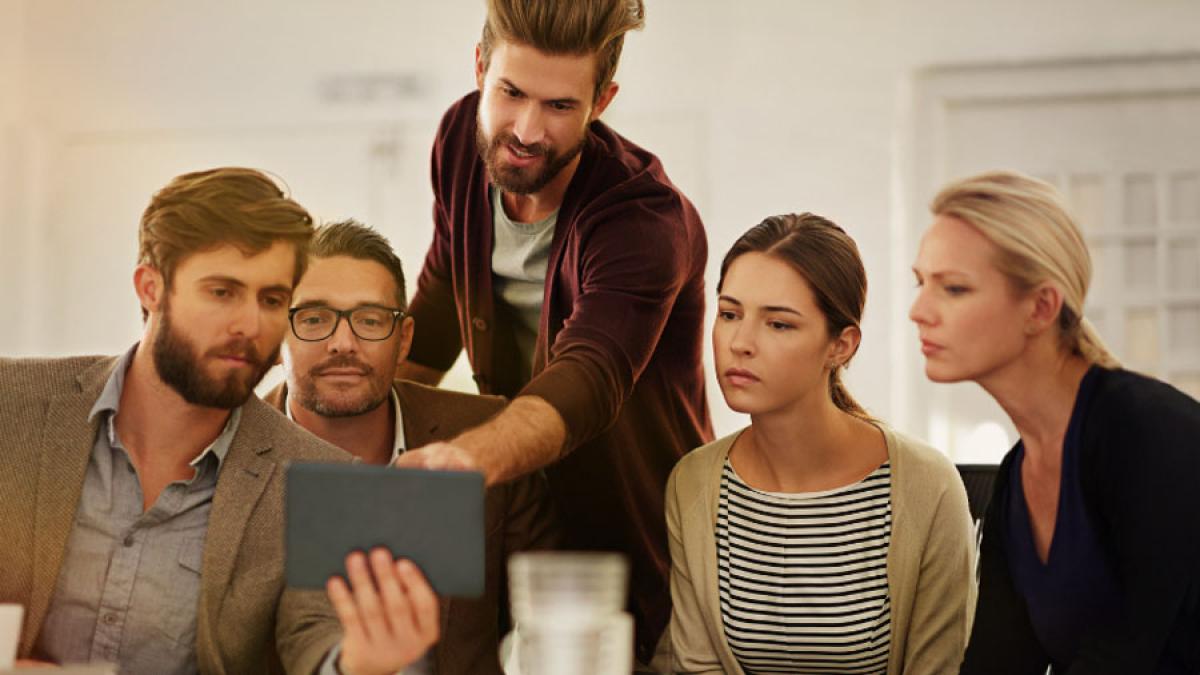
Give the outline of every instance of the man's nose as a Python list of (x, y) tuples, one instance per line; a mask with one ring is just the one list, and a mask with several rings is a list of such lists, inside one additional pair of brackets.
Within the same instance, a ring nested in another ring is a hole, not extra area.
[(251, 339), (258, 337), (262, 330), (264, 319), (264, 311), (255, 298), (250, 297), (239, 303), (234, 319), (230, 326), (230, 332), (235, 335), (239, 335)]
[(545, 128), (543, 114), (540, 106), (534, 102), (529, 102), (522, 106), (518, 114), (513, 127), (513, 134), (522, 145), (530, 146), (541, 143), (545, 136)]
[(351, 320), (348, 315), (339, 317), (333, 333), (328, 339), (326, 347), (328, 351), (338, 353), (354, 352), (357, 348), (357, 336), (353, 333), (351, 325)]

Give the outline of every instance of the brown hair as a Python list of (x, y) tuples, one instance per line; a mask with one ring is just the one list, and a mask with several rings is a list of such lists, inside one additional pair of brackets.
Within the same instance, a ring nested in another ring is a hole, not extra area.
[[(867, 285), (866, 273), (855, 242), (839, 226), (820, 216), (810, 213), (770, 216), (738, 238), (722, 261), (717, 289), (719, 293), (726, 274), (733, 261), (747, 253), (756, 252), (766, 254), (788, 264), (807, 282), (825, 319), (830, 339), (836, 338), (849, 326), (859, 327), (865, 304)], [(840, 368), (848, 363), (831, 368), (829, 376), (829, 392), (834, 404), (844, 412), (869, 421), (874, 420), (849, 393), (840, 379)]]
[(1083, 236), (1055, 187), (1041, 180), (1012, 171), (995, 171), (965, 178), (945, 186), (934, 199), (930, 209), (935, 214), (955, 217), (972, 226), (996, 246), (999, 252), (995, 264), (1019, 292), (1027, 292), (1042, 282), (1050, 282), (1063, 294), (1063, 303), (1058, 319), (1061, 345), (1065, 349), (1107, 369), (1121, 366), (1082, 312), (1092, 273), (1091, 259)]
[(514, 42), (531, 46), (547, 54), (596, 55), (596, 78), (593, 101), (597, 100), (613, 79), (620, 58), (625, 32), (643, 28), (645, 13), (642, 0), (487, 0), (487, 15), (479, 47), (485, 71), (490, 64), (491, 53), (496, 40)]
[(381, 264), (392, 276), (396, 285), (396, 295), (397, 309), (406, 310), (406, 286), (401, 262), (386, 238), (375, 230), (352, 219), (342, 221), (324, 225), (317, 229), (309, 251), (311, 256), (317, 258), (328, 258), (338, 256), (344, 256), (359, 260), (371, 261)]
[(168, 288), (179, 263), (188, 255), (224, 244), (232, 244), (248, 255), (260, 253), (280, 239), (293, 244), (297, 252), (293, 284), (302, 276), (307, 260), (307, 247), (313, 232), (313, 220), (306, 210), (290, 198), (266, 175), (253, 169), (227, 167), (185, 174), (177, 177), (153, 196), (141, 219), (139, 234), (139, 264), (151, 265), (162, 274)]

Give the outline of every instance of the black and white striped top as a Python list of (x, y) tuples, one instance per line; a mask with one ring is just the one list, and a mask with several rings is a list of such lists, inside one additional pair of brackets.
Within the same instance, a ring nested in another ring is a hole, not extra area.
[(887, 462), (859, 482), (827, 491), (808, 493), (773, 493), (757, 490), (744, 483), (726, 459), (721, 483), (716, 530), (720, 601), (726, 639), (746, 673), (886, 673), (890, 644), (890, 606), (886, 574), (886, 559), (891, 533), (890, 466)]

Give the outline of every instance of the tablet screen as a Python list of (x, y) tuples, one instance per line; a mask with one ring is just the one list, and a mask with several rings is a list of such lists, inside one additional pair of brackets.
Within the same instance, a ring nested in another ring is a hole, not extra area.
[(484, 476), (476, 472), (420, 470), (353, 464), (294, 464), (288, 466), (286, 490), (286, 573), (289, 586), (321, 589), (332, 575), (345, 576), (344, 559), (353, 550), (368, 551), (377, 546), (387, 547), (395, 557), (410, 558), (421, 570), (440, 596), (478, 597), (484, 592)]

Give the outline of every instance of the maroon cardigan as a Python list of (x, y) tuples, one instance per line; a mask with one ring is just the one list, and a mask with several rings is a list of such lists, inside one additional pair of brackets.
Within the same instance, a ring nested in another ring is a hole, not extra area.
[(443, 117), (432, 155), (435, 234), (410, 308), (417, 325), (410, 361), (443, 371), (450, 368), (465, 345), (480, 392), (508, 396), (537, 395), (559, 411), (567, 426), (567, 456), (546, 469), (550, 490), (566, 528), (566, 548), (624, 551), (632, 561), (630, 608), (637, 622), (635, 647), (639, 658), (647, 662), (670, 617), (669, 563), (664, 516), (664, 488), (673, 465), (686, 452), (712, 439), (701, 356), (705, 300), (703, 283), (708, 243), (696, 208), (670, 182), (657, 158), (597, 121), (590, 125), (581, 160), (561, 204), (551, 249), (531, 382), (520, 382), (511, 318), (504, 316), (493, 302), (491, 259), (493, 227), (488, 175), (478, 153), (475, 139), (478, 92), (456, 102)]

